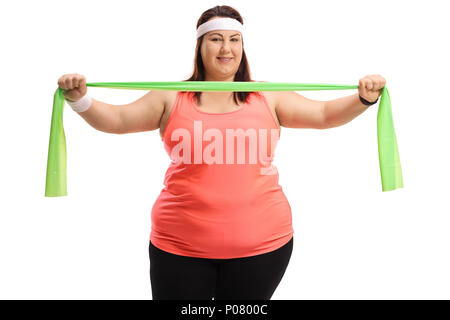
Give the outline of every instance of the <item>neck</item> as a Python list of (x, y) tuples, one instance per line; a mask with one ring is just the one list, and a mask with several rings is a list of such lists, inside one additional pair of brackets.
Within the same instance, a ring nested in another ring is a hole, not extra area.
[(235, 77), (234, 73), (232, 76), (226, 76), (222, 77), (218, 76), (213, 76), (209, 74), (206, 74), (205, 77), (205, 81), (220, 81), (233, 82)]
[[(202, 92), (202, 95), (206, 95), (206, 96), (210, 97), (220, 103), (226, 103), (234, 101), (233, 99), (234, 93), (232, 92), (212, 92), (208, 91), (206, 92)], [(205, 81), (218, 81), (233, 82), (234, 80), (234, 74), (230, 77), (219, 78), (211, 76), (212, 75), (207, 74), (205, 77)]]

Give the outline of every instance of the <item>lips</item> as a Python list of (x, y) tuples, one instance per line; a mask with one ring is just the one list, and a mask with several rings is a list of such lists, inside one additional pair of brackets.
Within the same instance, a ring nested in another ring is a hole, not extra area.
[(223, 64), (230, 63), (232, 59), (233, 58), (222, 58), (218, 57), (219, 62)]

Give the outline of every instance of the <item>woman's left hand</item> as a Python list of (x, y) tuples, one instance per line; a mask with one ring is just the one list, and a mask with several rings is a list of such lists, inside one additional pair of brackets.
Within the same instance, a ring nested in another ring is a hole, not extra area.
[(369, 75), (364, 77), (359, 80), (359, 95), (366, 100), (370, 102), (376, 101), (381, 94), (382, 88), (385, 86), (386, 82), (385, 78), (380, 75)]

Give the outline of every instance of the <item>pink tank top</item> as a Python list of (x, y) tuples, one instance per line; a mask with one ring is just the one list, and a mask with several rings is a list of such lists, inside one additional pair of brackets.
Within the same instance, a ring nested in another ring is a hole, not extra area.
[(156, 247), (167, 252), (184, 256), (215, 259), (227, 259), (252, 256), (269, 252), (278, 249), (289, 241), (293, 235), (291, 208), (278, 181), (278, 171), (272, 163), (275, 147), (280, 136), (280, 130), (264, 95), (259, 92), (250, 93), (246, 103), (238, 109), (227, 113), (210, 113), (200, 110), (195, 101), (194, 92), (178, 92), (162, 140), (171, 162), (165, 174), (164, 187), (152, 207), (150, 240)]

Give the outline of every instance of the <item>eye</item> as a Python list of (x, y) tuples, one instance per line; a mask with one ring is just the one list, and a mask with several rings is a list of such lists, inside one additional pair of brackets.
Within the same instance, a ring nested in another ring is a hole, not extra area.
[[(213, 38), (212, 41), (218, 40), (222, 40), (218, 38)], [(233, 42), (235, 42), (240, 41), (236, 38), (231, 39), (236, 41)]]

